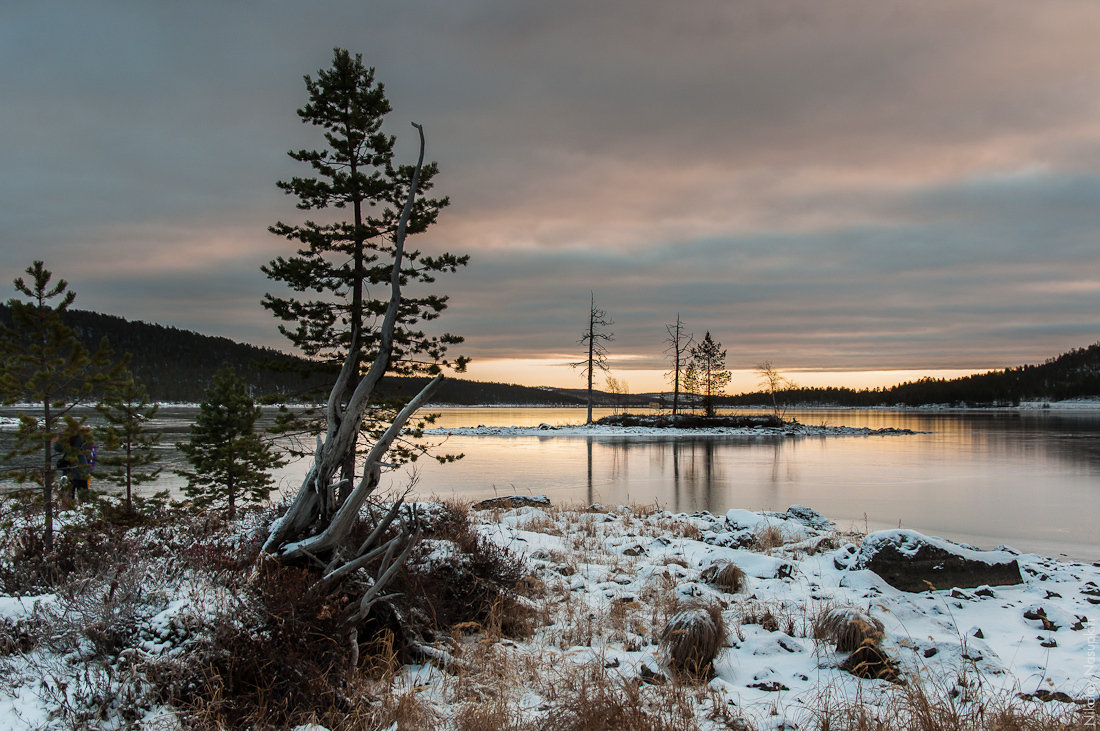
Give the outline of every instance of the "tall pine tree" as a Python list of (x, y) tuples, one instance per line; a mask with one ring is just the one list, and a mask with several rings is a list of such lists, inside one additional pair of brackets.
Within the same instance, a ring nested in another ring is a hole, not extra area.
[(191, 425), (189, 442), (177, 443), (177, 448), (184, 453), (194, 470), (177, 472), (189, 480), (185, 492), (196, 507), (225, 507), (229, 520), (235, 519), (237, 504), (242, 501), (258, 502), (266, 499), (274, 486), (269, 471), (282, 463), (255, 431), (255, 424), (262, 411), (248, 393), (246, 385), (227, 363), (217, 373), (202, 403), (195, 424)]
[[(0, 393), (5, 404), (35, 404), (35, 408), (20, 412), (13, 446), (4, 455), (5, 469), (19, 483), (34, 482), (41, 487), (44, 503), (44, 545), (47, 552), (52, 551), (53, 541), (55, 469), (52, 458), (61, 452), (71, 465), (87, 459), (90, 442), (85, 415), (77, 416), (72, 412), (76, 407), (92, 403), (118, 379), (124, 363), (113, 364), (113, 354), (105, 337), (93, 353), (82, 345), (75, 330), (63, 323), (62, 316), (72, 304), (76, 296), (63, 278), (51, 286), (52, 273), (45, 269), (42, 261), (35, 261), (26, 271), (30, 278), (28, 283), (21, 277), (14, 279), (16, 290), (30, 300), (10, 299), (12, 326), (0, 326), (0, 348), (4, 356), (0, 379)], [(33, 458), (21, 467), (17, 462), (20, 458)]]
[(158, 461), (159, 457), (154, 449), (160, 441), (162, 432), (149, 430), (149, 425), (158, 412), (158, 406), (150, 401), (145, 387), (136, 384), (131, 374), (96, 407), (106, 423), (101, 430), (101, 440), (106, 448), (116, 453), (99, 455), (97, 475), (125, 488), (126, 513), (133, 514), (133, 486), (156, 480), (160, 473), (160, 468), (148, 469)]
[[(372, 285), (388, 293), (397, 224), (413, 178), (414, 166), (393, 166), (394, 137), (381, 132), (383, 118), (391, 109), (382, 84), (374, 81), (374, 69), (364, 67), (361, 56), (336, 47), (331, 68), (319, 70), (317, 77), (304, 76), (310, 102), (297, 111), (303, 122), (322, 129), (327, 146), (320, 150), (289, 151), (289, 156), (312, 167), (313, 175), (279, 182), (277, 186), (296, 198), (300, 210), (350, 209), (350, 221), (331, 214), (327, 222), (308, 220), (300, 224), (277, 223), (269, 230), (300, 246), (295, 256), (277, 258), (262, 268), (269, 278), (283, 283), (295, 293), (288, 297), (266, 294), (262, 304), (284, 323), (278, 329), (297, 347), (331, 375), (325, 391), (335, 382), (354, 334), (358, 334), (352, 373), (339, 399), (347, 405), (360, 379), (361, 364), (372, 361), (379, 345), (378, 326), (389, 301), (369, 296)], [(463, 341), (454, 335), (427, 336), (417, 325), (437, 318), (446, 307), (448, 297), (432, 294), (411, 295), (406, 289), (402, 296), (394, 338), (391, 371), (401, 374), (438, 374), (448, 348)], [(435, 257), (405, 250), (401, 270), (401, 284), (432, 284), (437, 273), (453, 272), (469, 258), (445, 253)], [(426, 231), (449, 200), (419, 197), (431, 188), (438, 165), (429, 162), (419, 172), (416, 200), (405, 230), (409, 235)], [(343, 464), (342, 478), (354, 481), (354, 453)], [(465, 359), (459, 357), (453, 365), (463, 371)]]

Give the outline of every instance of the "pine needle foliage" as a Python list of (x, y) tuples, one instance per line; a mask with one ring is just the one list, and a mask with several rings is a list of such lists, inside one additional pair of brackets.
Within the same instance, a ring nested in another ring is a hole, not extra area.
[(196, 508), (225, 507), (228, 520), (235, 520), (237, 504), (242, 501), (259, 502), (266, 499), (274, 486), (269, 471), (283, 463), (255, 431), (255, 424), (262, 411), (249, 394), (245, 382), (226, 364), (217, 372), (202, 404), (196, 421), (191, 427), (189, 441), (177, 443), (177, 448), (184, 453), (194, 470), (177, 472), (189, 480), (184, 492)]
[(125, 489), (125, 508), (127, 514), (133, 514), (133, 486), (155, 481), (162, 469), (151, 467), (160, 459), (155, 449), (162, 436), (162, 432), (149, 430), (149, 425), (158, 412), (158, 405), (151, 402), (144, 386), (136, 384), (132, 374), (96, 407), (106, 423), (101, 430), (101, 442), (114, 454), (101, 454), (98, 458), (98, 464), (102, 469), (96, 474)]
[[(389, 300), (371, 296), (370, 287), (389, 293), (397, 225), (413, 179), (414, 165), (393, 165), (395, 138), (382, 132), (384, 117), (392, 110), (382, 83), (376, 82), (374, 69), (365, 67), (361, 56), (336, 47), (331, 67), (304, 77), (310, 101), (297, 112), (304, 123), (320, 128), (327, 144), (322, 150), (290, 150), (289, 157), (309, 165), (313, 174), (278, 182), (278, 188), (297, 199), (297, 208), (304, 211), (347, 210), (347, 214), (327, 214), (327, 219), (275, 224), (269, 231), (299, 246), (294, 256), (279, 256), (261, 269), (267, 276), (293, 290), (289, 296), (266, 293), (262, 305), (281, 321), (279, 331), (314, 364), (313, 369), (328, 376), (316, 392), (327, 398), (348, 352), (353, 332), (358, 333), (352, 375), (339, 398), (346, 405), (359, 382), (360, 364), (372, 362), (379, 347), (379, 327)], [(448, 297), (405, 287), (411, 285), (431, 285), (439, 273), (453, 272), (467, 264), (469, 257), (445, 253), (433, 257), (405, 248), (401, 268), (402, 295), (394, 336), (390, 372), (400, 375), (435, 375), (445, 366), (463, 372), (468, 358), (446, 359), (448, 348), (464, 340), (452, 334), (426, 335), (419, 325), (437, 319), (446, 308)], [(406, 235), (421, 233), (436, 222), (440, 210), (449, 204), (448, 198), (425, 198), (439, 169), (434, 162), (422, 166), (417, 183), (417, 196), (406, 227)], [(278, 426), (285, 433), (319, 432), (319, 415), (309, 411), (282, 412)], [(370, 412), (367, 424), (384, 422), (403, 401), (397, 398), (379, 413)], [(352, 458), (343, 464), (343, 477), (350, 480), (355, 470)]]
[(690, 349), (691, 357), (690, 378), (702, 399), (705, 416), (712, 416), (716, 414), (715, 402), (717, 397), (723, 395), (732, 375), (725, 365), (726, 350), (722, 349), (720, 343), (713, 340), (708, 330), (702, 341)]
[[(11, 312), (11, 325), (0, 325), (0, 350), (4, 356), (0, 371), (0, 391), (4, 404), (35, 404), (20, 414), (13, 446), (3, 455), (5, 471), (18, 483), (34, 483), (41, 488), (45, 507), (43, 535), (44, 548), (48, 553), (53, 550), (54, 514), (53, 507), (57, 468), (53, 466), (54, 444), (83, 444), (87, 459), (91, 439), (85, 416), (75, 417), (73, 408), (96, 402), (97, 397), (116, 382), (125, 363), (113, 363), (113, 353), (105, 337), (93, 352), (80, 343), (76, 330), (64, 324), (62, 317), (77, 297), (63, 278), (51, 285), (52, 274), (39, 259), (25, 270), (29, 280), (18, 277), (13, 281), (17, 292), (28, 299), (13, 298), (7, 302)], [(82, 455), (66, 451), (65, 457), (74, 465)]]

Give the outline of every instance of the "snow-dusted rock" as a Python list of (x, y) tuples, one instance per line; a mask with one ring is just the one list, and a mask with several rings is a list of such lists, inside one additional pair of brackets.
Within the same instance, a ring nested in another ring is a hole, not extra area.
[(793, 519), (801, 522), (819, 531), (832, 531), (835, 527), (835, 523), (813, 509), (797, 504), (789, 507), (786, 512), (789, 517)]
[(496, 508), (505, 509), (511, 509), (521, 507), (548, 507), (552, 504), (547, 495), (542, 494), (538, 495), (515, 495), (496, 497), (484, 500), (474, 505), (474, 509), (483, 510)]
[(850, 569), (870, 569), (892, 586), (903, 591), (915, 592), (938, 589), (977, 587), (984, 585), (1006, 585), (1023, 583), (1016, 556), (1000, 551), (978, 551), (910, 530), (896, 529), (871, 533), (865, 537), (858, 555)]

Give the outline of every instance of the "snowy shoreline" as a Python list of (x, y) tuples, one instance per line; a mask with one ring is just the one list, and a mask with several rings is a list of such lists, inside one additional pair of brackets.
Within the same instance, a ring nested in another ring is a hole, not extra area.
[(551, 436), (558, 437), (620, 437), (709, 436), (771, 437), (874, 436), (886, 436), (909, 435), (922, 433), (904, 429), (888, 428), (877, 429), (837, 426), (819, 426), (796, 424), (779, 427), (722, 427), (690, 428), (627, 426), (581, 425), (557, 426), (542, 424), (534, 427), (500, 426), (487, 426), (425, 429), (422, 434), (435, 437), (450, 436), (482, 436), (505, 437)]

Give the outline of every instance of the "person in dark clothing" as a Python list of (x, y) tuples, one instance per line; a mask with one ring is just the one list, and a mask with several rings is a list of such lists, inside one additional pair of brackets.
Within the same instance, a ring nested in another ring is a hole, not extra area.
[(54, 444), (54, 450), (61, 453), (57, 463), (57, 467), (68, 481), (70, 489), (70, 498), (75, 501), (80, 490), (89, 490), (91, 470), (94, 466), (94, 461), (95, 446), (86, 442), (80, 434), (76, 434), (69, 439), (68, 448), (64, 447), (60, 441)]

